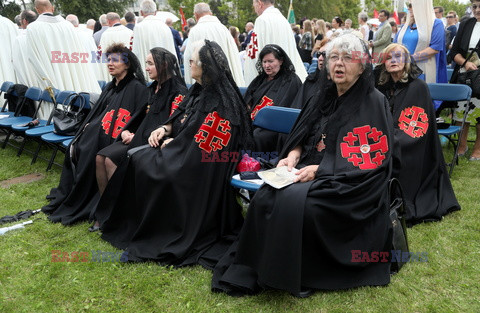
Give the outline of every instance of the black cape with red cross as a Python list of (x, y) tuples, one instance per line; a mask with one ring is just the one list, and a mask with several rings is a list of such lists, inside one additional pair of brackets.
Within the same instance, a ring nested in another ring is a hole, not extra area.
[(155, 92), (158, 83), (155, 81), (149, 86), (150, 96), (148, 101), (143, 108), (139, 110), (131, 119), (123, 130), (128, 130), (135, 134), (130, 144), (126, 145), (122, 143), (121, 136), (118, 136), (116, 142), (99, 151), (98, 154), (108, 157), (117, 165), (124, 161), (127, 156), (127, 150), (139, 146), (143, 145), (148, 143), (148, 139), (151, 133), (160, 126), (168, 119), (183, 100), (187, 92), (184, 80), (178, 77), (172, 77), (163, 83), (160, 90), (156, 93)]
[[(391, 173), (391, 146), (394, 132), (386, 98), (373, 87), (373, 78), (363, 77), (344, 95), (337, 97), (336, 86), (332, 85), (307, 104), (301, 113), (287, 141), (281, 157), (286, 157), (288, 153), (300, 144), (304, 151), (300, 160), (301, 166), (319, 164), (314, 181), (293, 184), (279, 190), (264, 184), (252, 199), (239, 239), (219, 262), (214, 270), (212, 289), (235, 295), (249, 294), (272, 288), (284, 290), (298, 296), (304, 288), (330, 290), (351, 288), (368, 285), (387, 285), (390, 280), (390, 263), (365, 256), (362, 263), (352, 256), (352, 251), (361, 251), (370, 256), (391, 250), (391, 232), (387, 186)], [(319, 152), (316, 145), (312, 143), (312, 138), (319, 138), (317, 124), (327, 120), (325, 131), (325, 148)]]
[[(129, 261), (152, 261), (179, 266), (199, 264), (211, 269), (237, 235), (243, 221), (241, 209), (236, 201), (234, 191), (229, 183), (238, 159), (239, 145), (241, 131), (239, 125), (224, 118), (227, 114), (224, 107), (230, 107), (229, 103), (221, 105), (215, 95), (204, 94), (199, 84), (195, 84), (192, 88), (182, 104), (174, 113), (166, 123), (172, 123), (173, 128), (172, 141), (162, 149), (149, 146), (135, 153), (116, 170), (103, 194), (95, 214), (101, 225), (102, 237), (116, 247), (127, 250)], [(233, 157), (225, 161), (213, 160), (215, 155), (225, 155)], [(230, 102), (241, 100), (239, 95), (236, 100), (232, 97)]]
[(425, 221), (440, 221), (444, 215), (460, 209), (448, 175), (436, 127), (436, 121), (434, 109), (426, 83), (419, 79), (410, 78), (407, 83), (395, 83), (391, 82), (377, 87), (389, 98), (395, 130), (395, 144), (399, 146), (397, 158), (399, 162), (394, 166), (394, 173), (401, 183), (406, 203), (407, 213), (407, 224), (412, 225)]
[[(268, 81), (265, 73), (258, 76), (252, 81), (247, 90), (244, 97), (246, 104), (250, 106), (251, 111), (250, 115), (253, 122), (259, 110), (267, 106), (271, 106), (292, 107), (297, 93), (302, 85), (301, 81), (297, 75), (291, 71), (285, 71), (278, 73), (273, 80)], [(254, 132), (255, 148), (257, 152), (278, 152), (282, 149), (282, 144), (285, 138), (275, 132), (255, 127)]]
[(48, 197), (50, 203), (42, 208), (43, 212), (50, 215), (49, 219), (54, 222), (60, 222), (67, 225), (89, 219), (90, 212), (95, 206), (98, 201), (98, 190), (95, 173), (95, 157), (98, 151), (114, 142), (133, 114), (146, 103), (148, 94), (146, 86), (131, 75), (127, 75), (116, 87), (115, 80), (108, 84), (72, 142), (72, 149), (69, 145), (66, 153), (59, 185), (52, 189)]

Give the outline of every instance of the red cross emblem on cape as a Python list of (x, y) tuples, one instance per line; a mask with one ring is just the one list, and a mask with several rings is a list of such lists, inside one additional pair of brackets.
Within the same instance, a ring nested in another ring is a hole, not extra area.
[(171, 116), (179, 106), (179, 104), (183, 101), (184, 97), (183, 95), (179, 94), (178, 96), (174, 98), (174, 100), (171, 105), (170, 115), (168, 116)]
[[(111, 136), (112, 138), (116, 139), (130, 119), (131, 117), (130, 112), (122, 108), (121, 107), (118, 111), (117, 117), (115, 120), (115, 122)], [(103, 129), (108, 136), (110, 129), (113, 117), (115, 110), (111, 110), (105, 114), (102, 120), (102, 125)]]
[(428, 121), (428, 117), (424, 109), (416, 106), (412, 106), (403, 110), (400, 115), (398, 120), (399, 124), (398, 125), (400, 129), (413, 138), (417, 138), (422, 137), (426, 134), (429, 126)]
[(254, 120), (259, 111), (263, 108), (267, 106), (271, 106), (274, 104), (272, 99), (269, 98), (265, 96), (263, 96), (259, 104), (256, 105), (254, 109), (251, 113), (251, 117), (252, 121)]
[(247, 56), (252, 59), (256, 59), (257, 54), (258, 50), (258, 40), (257, 35), (254, 31), (253, 33), (252, 31), (251, 40), (247, 48)]
[(199, 148), (209, 153), (213, 151), (221, 150), (228, 145), (231, 135), (230, 131), (231, 129), (230, 122), (227, 120), (220, 117), (216, 111), (208, 114), (203, 123), (194, 137), (195, 138), (195, 142), (199, 143)]
[(375, 128), (365, 124), (365, 126), (354, 128), (352, 132), (348, 132), (347, 136), (343, 137), (344, 142), (340, 144), (342, 158), (345, 158), (355, 166), (360, 168), (362, 170), (376, 169), (377, 167), (381, 166), (385, 158), (385, 154), (388, 150), (388, 145), (387, 136), (381, 131), (379, 131)]

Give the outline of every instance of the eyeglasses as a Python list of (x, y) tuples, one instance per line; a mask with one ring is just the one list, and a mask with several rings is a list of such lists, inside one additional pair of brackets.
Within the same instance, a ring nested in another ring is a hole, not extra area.
[(342, 62), (347, 63), (351, 63), (352, 61), (352, 56), (347, 54), (343, 56), (340, 56), (336, 54), (334, 54), (330, 56), (329, 61), (334, 62), (338, 62), (336, 61), (342, 60)]
[(453, 16), (446, 16), (446, 18), (456, 18)]
[(480, 10), (480, 6), (474, 4), (470, 7), (472, 7), (472, 10), (476, 10), (478, 7)]

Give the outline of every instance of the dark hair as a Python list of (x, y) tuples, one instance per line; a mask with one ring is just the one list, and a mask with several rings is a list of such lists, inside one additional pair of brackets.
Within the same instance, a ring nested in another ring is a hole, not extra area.
[(37, 15), (34, 11), (30, 10), (25, 10), (21, 12), (20, 16), (20, 20), (21, 20), (25, 19), (28, 23), (32, 23), (33, 22), (37, 19)]
[(343, 25), (343, 21), (340, 17), (337, 16), (332, 19), (336, 19), (335, 20), (341, 27)]
[(95, 23), (93, 32), (95, 33), (102, 29), (102, 26), (100, 22), (98, 21), (95, 22)]
[(167, 50), (163, 48), (159, 47), (155, 47), (150, 50), (150, 52), (154, 61), (157, 74), (157, 80), (160, 84), (166, 81), (170, 77), (176, 76), (181, 78), (180, 70), (178, 64), (177, 57)]
[(145, 78), (139, 61), (135, 54), (131, 50), (127, 48), (122, 44), (116, 43), (109, 46), (106, 50), (106, 54), (107, 58), (112, 53), (116, 54), (120, 54), (122, 56), (122, 60), (128, 65), (127, 71), (129, 75), (132, 75), (138, 79), (141, 83), (146, 84)]
[(124, 17), (127, 23), (130, 23), (135, 21), (135, 15), (134, 13), (129, 11), (129, 12), (126, 13)]
[(258, 60), (256, 64), (256, 68), (259, 74), (260, 75), (264, 75), (264, 71), (262, 65), (263, 58), (268, 54), (272, 53), (276, 59), (282, 61), (281, 67), (277, 75), (287, 71), (295, 72), (295, 69), (290, 59), (284, 50), (280, 46), (273, 44), (268, 44), (260, 52)]
[(395, 21), (391, 21), (389, 22), (392, 27), (398, 27)]
[(444, 12), (444, 8), (441, 6), (435, 6), (434, 9), (438, 9), (439, 11), (439, 13), (443, 13)]
[(388, 10), (383, 9), (378, 12), (380, 13), (384, 13), (387, 19), (390, 17), (390, 14)]

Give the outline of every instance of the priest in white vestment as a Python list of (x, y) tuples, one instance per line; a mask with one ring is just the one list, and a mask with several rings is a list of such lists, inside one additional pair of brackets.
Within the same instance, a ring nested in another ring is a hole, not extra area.
[(74, 27), (85, 49), (89, 54), (89, 62), (96, 76), (97, 80), (104, 80), (102, 68), (105, 67), (105, 64), (101, 62), (98, 62), (97, 53), (97, 48), (94, 40), (92, 31), (90, 29), (79, 27), (79, 21), (77, 16), (72, 14), (66, 15), (66, 20), (71, 23)]
[(133, 31), (126, 27), (121, 24), (120, 17), (117, 13), (109, 12), (107, 15), (107, 20), (110, 27), (105, 31), (103, 33), (100, 40), (100, 44), (98, 48), (100, 57), (100, 61), (103, 63), (102, 70), (103, 76), (102, 74), (103, 80), (108, 82), (112, 80), (112, 77), (109, 73), (106, 58), (103, 54), (107, 51), (108, 47), (114, 44), (119, 43), (123, 45), (131, 50), (132, 48)]
[(136, 24), (133, 33), (133, 52), (138, 58), (142, 67), (144, 75), (148, 78), (149, 76), (146, 70), (146, 56), (150, 53), (150, 49), (157, 47), (161, 47), (164, 48), (176, 56), (176, 52), (172, 33), (169, 27), (165, 24), (163, 20), (155, 16), (155, 14), (157, 7), (154, 1), (150, 0), (145, 0), (140, 4), (141, 14), (144, 18), (142, 22)]
[[(101, 90), (91, 66), (89, 63), (90, 52), (85, 50), (77, 34), (74, 29), (73, 25), (60, 16), (53, 16), (54, 8), (48, 0), (35, 0), (35, 8), (39, 15), (36, 21), (28, 25), (26, 38), (27, 36), (28, 49), (27, 53), (30, 64), (36, 74), (36, 86), (43, 88), (49, 85), (48, 80), (56, 88), (60, 90), (70, 90), (78, 92), (101, 93)], [(47, 104), (40, 109), (40, 118), (47, 118), (52, 110), (52, 106)]]
[(33, 22), (37, 19), (37, 14), (30, 10), (26, 10), (21, 12), (20, 17), (21, 24), (21, 28), (18, 35), (15, 40), (12, 51), (12, 59), (13, 65), (17, 79), (18, 83), (28, 86), (35, 86), (36, 82), (36, 74), (33, 69), (29, 62), (27, 52), (28, 51), (27, 36), (26, 38), (27, 31), (26, 29), (29, 24)]
[(191, 84), (195, 81), (191, 77), (189, 63), (193, 50), (193, 44), (198, 41), (202, 41), (206, 39), (217, 42), (220, 46), (227, 57), (232, 75), (238, 87), (244, 87), (246, 86), (242, 71), (238, 48), (232, 36), (227, 28), (221, 23), (217, 17), (213, 16), (208, 4), (204, 3), (197, 3), (194, 8), (194, 13), (197, 23), (189, 32), (188, 41), (184, 54), (184, 64), (185, 80), (187, 84)]
[[(0, 15), (0, 37), (2, 42), (0, 49), (0, 85), (7, 81), (16, 82), (16, 78), (13, 66), (12, 59), (12, 48), (16, 37), (18, 33), (17, 30), (17, 26), (13, 22), (6, 18)], [(3, 106), (4, 102), (3, 94), (0, 100), (0, 106)]]
[(286, 52), (295, 67), (296, 73), (303, 82), (307, 76), (307, 73), (297, 49), (297, 46), (292, 31), (291, 26), (278, 9), (273, 6), (274, 1), (270, 0), (253, 0), (253, 5), (256, 13), (259, 15), (254, 24), (254, 30), (249, 44), (247, 47), (246, 58), (244, 66), (244, 73), (245, 81), (248, 85), (258, 74), (256, 67), (256, 63), (260, 52), (266, 44), (277, 44)]

